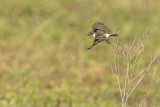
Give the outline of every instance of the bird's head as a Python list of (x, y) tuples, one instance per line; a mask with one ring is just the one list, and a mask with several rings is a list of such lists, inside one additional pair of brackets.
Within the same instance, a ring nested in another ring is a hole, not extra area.
[(89, 32), (87, 36), (91, 36), (94, 37), (95, 33), (93, 32)]

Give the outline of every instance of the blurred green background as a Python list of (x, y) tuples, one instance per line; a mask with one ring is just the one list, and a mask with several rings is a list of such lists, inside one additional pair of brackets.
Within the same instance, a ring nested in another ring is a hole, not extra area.
[[(145, 31), (150, 36), (145, 49), (144, 58), (145, 56), (144, 64), (150, 60), (150, 57), (160, 44), (160, 1), (156, 0), (78, 0), (4, 0), (0, 0), (0, 107), (55, 107), (59, 99), (61, 103), (61, 107), (68, 107), (72, 104), (73, 107), (120, 107), (121, 103), (117, 82), (112, 72), (108, 68), (108, 64), (113, 64), (112, 46), (105, 43), (99, 44), (89, 51), (85, 49), (90, 46), (93, 40), (85, 36), (90, 30), (93, 23), (100, 21), (106, 24), (111, 30), (111, 32), (115, 32), (120, 31), (119, 39), (125, 43), (132, 41), (137, 36), (141, 36)], [(129, 107), (136, 107), (136, 100), (145, 95), (149, 83), (148, 81), (150, 77), (149, 74), (134, 92), (128, 102)], [(160, 107), (160, 85), (154, 85), (147, 101), (147, 107)]]

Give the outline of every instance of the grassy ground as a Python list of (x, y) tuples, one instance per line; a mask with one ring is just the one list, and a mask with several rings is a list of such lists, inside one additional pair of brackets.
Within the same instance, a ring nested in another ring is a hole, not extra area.
[[(113, 63), (112, 46), (105, 43), (100, 44), (96, 46), (90, 51), (86, 51), (86, 48), (91, 45), (92, 39), (85, 37), (93, 23), (98, 21), (102, 21), (108, 26), (109, 26), (112, 32), (120, 31), (119, 39), (125, 43), (127, 43), (133, 40), (135, 36), (139, 36), (146, 32), (148, 33), (150, 37), (147, 43), (146, 50), (144, 54), (144, 59), (142, 64), (145, 65), (150, 59), (150, 57), (159, 46), (160, 32), (159, 33), (160, 23), (160, 8), (159, 6), (160, 2), (155, 0), (123, 0), (119, 1), (115, 0), (68, 0), (28, 0), (24, 1), (20, 0), (0, 0), (0, 78), (0, 107), (55, 107), (59, 99), (61, 106), (59, 107), (68, 107), (72, 104), (75, 107), (119, 107), (121, 103), (118, 87), (115, 77), (108, 68), (108, 64)], [(130, 107), (135, 107), (137, 100), (141, 98), (146, 92), (150, 77), (148, 74), (147, 76), (133, 94), (129, 100), (128, 105)], [(148, 99), (147, 107), (153, 106), (158, 107), (160, 106), (160, 100), (159, 85), (154, 85)], [(156, 63), (156, 67), (159, 71), (158, 63)]]

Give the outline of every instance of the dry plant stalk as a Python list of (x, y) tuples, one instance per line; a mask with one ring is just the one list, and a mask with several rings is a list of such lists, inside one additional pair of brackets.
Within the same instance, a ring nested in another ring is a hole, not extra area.
[[(143, 68), (141, 64), (142, 58), (143, 57), (141, 57), (144, 51), (145, 43), (148, 38), (148, 34), (144, 33), (141, 38), (136, 37), (131, 44), (127, 45), (129, 44), (122, 45), (117, 38), (117, 40), (114, 40), (113, 46), (114, 60), (114, 64), (109, 66), (112, 72), (113, 72), (116, 77), (119, 88), (121, 99), (121, 101), (122, 107), (126, 107), (127, 105), (128, 99), (133, 92), (145, 76), (148, 71), (149, 71), (151, 67), (159, 56), (159, 50), (155, 52), (156, 53), (152, 56), (150, 61), (148, 65)], [(139, 106), (144, 105), (146, 100), (146, 97), (145, 97)], [(148, 96), (148, 92), (146, 96)]]
[(156, 84), (158, 78), (156, 78), (156, 74), (157, 70), (155, 70), (151, 79), (151, 84), (149, 85), (147, 93), (145, 94), (141, 102), (138, 107), (146, 107), (147, 103), (146, 105), (147, 101), (147, 98), (150, 92), (151, 87), (155, 84)]

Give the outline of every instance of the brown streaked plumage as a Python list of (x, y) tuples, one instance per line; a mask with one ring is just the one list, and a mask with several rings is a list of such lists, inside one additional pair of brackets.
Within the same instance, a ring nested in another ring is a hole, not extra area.
[(91, 31), (92, 32), (88, 32), (90, 33), (86, 36), (93, 36), (95, 38), (93, 44), (88, 48), (86, 49), (89, 50), (90, 49), (95, 45), (105, 40), (108, 44), (110, 44), (109, 39), (110, 36), (118, 36), (118, 34), (109, 34), (109, 30), (102, 22), (98, 22), (94, 24), (93, 25)]

